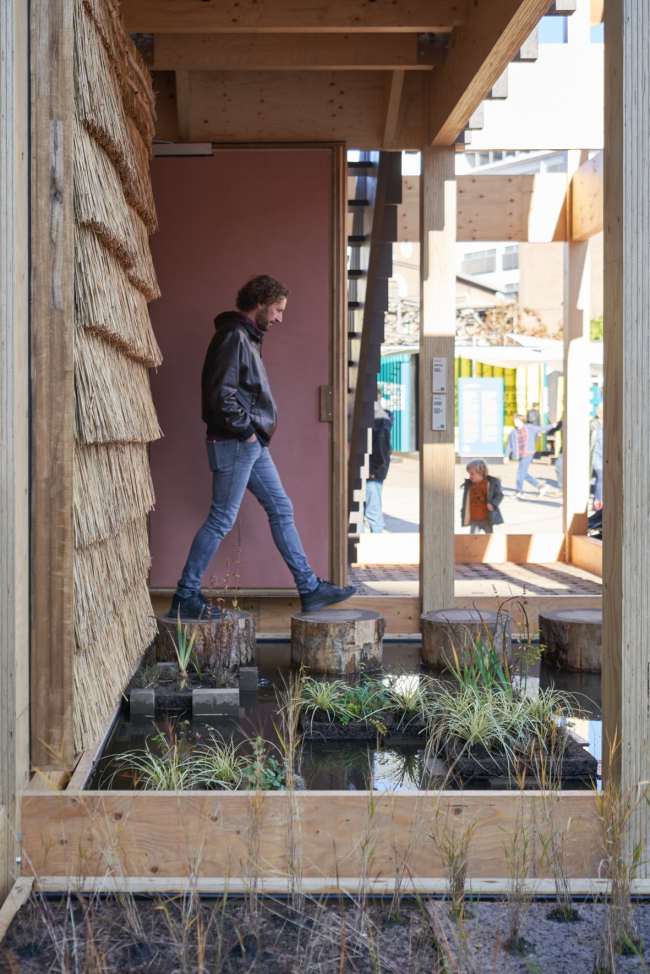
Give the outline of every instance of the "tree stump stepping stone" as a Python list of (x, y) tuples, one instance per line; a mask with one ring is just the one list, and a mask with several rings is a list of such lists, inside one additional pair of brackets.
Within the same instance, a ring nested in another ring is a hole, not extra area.
[(298, 613), (293, 615), (291, 621), (291, 657), (293, 665), (307, 667), (309, 673), (335, 674), (341, 676), (350, 676), (363, 672), (370, 672), (381, 668), (385, 620), (379, 613), (358, 609), (333, 608), (310, 613)]
[[(240, 666), (249, 666), (255, 663), (256, 634), (254, 617), (250, 612), (228, 609), (224, 613), (198, 622), (181, 620), (181, 625), (186, 625), (189, 639), (196, 626), (194, 647), (200, 666), (216, 669), (218, 663), (221, 670), (233, 672)], [(177, 639), (177, 628), (178, 620), (167, 615), (157, 616), (158, 632), (156, 643), (156, 655), (158, 660), (176, 661), (175, 643)]]
[(598, 609), (584, 609), (576, 608), (539, 613), (540, 642), (544, 647), (541, 657), (545, 662), (558, 668), (587, 673), (602, 673), (602, 611)]
[(501, 654), (505, 653), (509, 663), (513, 663), (513, 651), (511, 639), (511, 621), (507, 613), (498, 611), (454, 608), (430, 611), (421, 615), (422, 631), (422, 659), (425, 664), (438, 670), (454, 663), (454, 649), (460, 660), (462, 649), (470, 650), (479, 639), (483, 640), (487, 638), (486, 629)]

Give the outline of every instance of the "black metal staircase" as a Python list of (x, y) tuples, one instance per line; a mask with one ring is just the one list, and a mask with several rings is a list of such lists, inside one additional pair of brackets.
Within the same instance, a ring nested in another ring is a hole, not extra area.
[(349, 199), (348, 206), (352, 225), (348, 240), (348, 332), (349, 344), (348, 399), (349, 458), (348, 475), (349, 559), (356, 560), (356, 546), (363, 517), (370, 435), (373, 426), (378, 374), (381, 366), (381, 348), (384, 338), (384, 317), (388, 307), (388, 283), (392, 273), (392, 248), (397, 239), (397, 208), (402, 198), (401, 152), (363, 152), (359, 161), (348, 163), (350, 182), (354, 182), (354, 196)]

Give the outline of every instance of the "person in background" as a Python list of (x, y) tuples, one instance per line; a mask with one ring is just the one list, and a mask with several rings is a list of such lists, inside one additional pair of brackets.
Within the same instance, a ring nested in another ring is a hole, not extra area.
[(388, 472), (392, 455), (391, 438), (391, 432), (393, 424), (393, 415), (389, 410), (385, 409), (382, 403), (382, 391), (380, 386), (377, 386), (377, 399), (374, 405), (374, 420), (372, 438), (372, 451), (369, 461), (369, 477), (366, 483), (366, 500), (364, 504), (364, 516), (368, 521), (371, 533), (382, 533), (384, 529), (384, 521), (382, 505), (383, 484)]
[(541, 421), (541, 417), (539, 409), (539, 403), (534, 402), (531, 409), (528, 410), (526, 416), (526, 422), (535, 425), (540, 425)]
[(603, 503), (603, 405), (601, 401), (596, 410), (596, 414), (590, 425), (590, 468), (595, 479), (595, 489), (593, 506), (595, 511), (602, 511)]
[(464, 480), (461, 513), (461, 526), (470, 526), (470, 534), (475, 534), (481, 531), (487, 534), (493, 534), (493, 525), (505, 523), (499, 507), (503, 497), (503, 492), (500, 480), (493, 476), (489, 475), (486, 463), (480, 459), (473, 459), (467, 465), (468, 479)]
[(529, 469), (535, 454), (536, 443), (540, 433), (546, 433), (559, 427), (553, 424), (543, 425), (528, 423), (522, 414), (515, 414), (514, 419), (514, 428), (509, 435), (503, 459), (503, 464), (508, 464), (511, 457), (519, 462), (516, 481), (516, 498), (523, 499), (524, 480), (530, 483), (538, 490), (540, 497), (548, 490), (547, 485), (540, 482), (530, 474)]

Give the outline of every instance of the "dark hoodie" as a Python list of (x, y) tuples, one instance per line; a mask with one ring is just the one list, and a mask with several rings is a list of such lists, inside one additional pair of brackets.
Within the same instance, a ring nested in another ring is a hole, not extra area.
[(276, 427), (277, 413), (261, 354), (263, 334), (248, 316), (238, 311), (221, 313), (215, 320), (215, 332), (207, 351), (202, 374), (202, 417), (207, 426), (207, 437), (233, 438), (243, 441), (255, 434), (263, 445), (268, 445)]

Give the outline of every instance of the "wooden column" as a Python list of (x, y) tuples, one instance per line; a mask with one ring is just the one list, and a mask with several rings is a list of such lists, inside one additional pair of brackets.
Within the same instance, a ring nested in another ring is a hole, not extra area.
[(31, 0), (31, 341), (31, 620), (32, 764), (41, 767), (62, 767), (54, 751), (69, 765), (73, 758), (73, 652), (74, 648), (73, 571), (74, 538), (73, 523), (74, 378), (73, 367), (74, 294), (73, 207), (73, 41), (72, 0)]
[(4, 0), (0, 7), (0, 175), (0, 806), (5, 810), (0, 816), (0, 903), (11, 887), (18, 848), (15, 837), (20, 830), (19, 797), (29, 778), (29, 370), (29, 324), (28, 139), (29, 131), (28, 0)]
[(332, 250), (331, 302), (330, 381), (332, 389), (332, 420), (330, 426), (330, 508), (329, 512), (330, 530), (330, 576), (336, 585), (347, 585), (347, 545), (348, 523), (347, 489), (348, 485), (347, 454), (347, 343), (347, 162), (345, 146), (339, 145), (332, 148)]
[[(606, 8), (606, 112), (604, 174), (605, 294), (604, 447), (603, 676), (604, 760), (607, 756), (607, 740), (616, 737), (623, 742), (614, 762), (604, 761), (605, 771), (621, 778), (625, 788), (650, 779), (650, 654), (647, 647), (650, 622), (650, 483), (647, 473), (650, 453), (650, 422), (647, 415), (648, 379), (650, 365), (650, 87), (642, 81), (650, 76), (650, 33), (646, 0), (610, 0)], [(632, 840), (645, 839), (648, 848), (648, 807), (642, 801), (634, 816)]]
[[(569, 559), (572, 534), (586, 534), (590, 476), (589, 459), (590, 368), (589, 362), (590, 310), (589, 304), (590, 268), (588, 241), (575, 242), (571, 241), (571, 204), (568, 208), (569, 231), (564, 248), (564, 355), (563, 468), (564, 528)], [(586, 158), (586, 153), (569, 152), (568, 181)], [(571, 201), (571, 190), (569, 181), (569, 201)]]
[[(420, 395), (420, 588), (423, 612), (454, 607), (454, 491), (455, 471), (454, 416), (455, 270), (456, 210), (455, 151), (453, 147), (424, 148), (422, 155), (420, 206), (421, 272), (421, 323), (419, 391)], [(433, 425), (444, 425), (444, 429), (433, 429)], [(434, 364), (436, 368), (436, 383), (434, 392)]]

